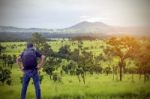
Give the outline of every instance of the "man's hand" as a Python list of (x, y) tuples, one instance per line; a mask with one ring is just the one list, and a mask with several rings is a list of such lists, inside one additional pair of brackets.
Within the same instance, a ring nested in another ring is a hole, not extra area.
[(16, 60), (17, 66), (18, 64), (20, 69), (22, 72), (24, 68), (22, 62), (20, 62), (21, 58), (20, 56), (19, 57), (18, 56)]
[(36, 68), (39, 70), (40, 69), (41, 69), (45, 62), (45, 57), (46, 56), (42, 55), (39, 63)]
[(21, 66), (19, 66), (21, 71), (23, 71), (24, 68), (22, 64)]
[(39, 70), (41, 69), (41, 65), (38, 64), (36, 68)]

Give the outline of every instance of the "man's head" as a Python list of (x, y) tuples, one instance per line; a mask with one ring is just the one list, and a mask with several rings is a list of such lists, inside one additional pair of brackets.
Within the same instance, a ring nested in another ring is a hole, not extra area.
[(33, 43), (29, 42), (27, 44), (27, 48), (32, 48), (33, 47)]

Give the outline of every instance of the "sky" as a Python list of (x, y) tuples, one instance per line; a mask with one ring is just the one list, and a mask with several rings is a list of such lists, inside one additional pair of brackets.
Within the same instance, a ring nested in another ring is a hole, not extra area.
[(0, 0), (0, 25), (3, 26), (13, 26), (27, 28), (63, 28), (71, 26), (78, 23), (82, 21), (97, 22), (102, 22), (109, 25), (120, 26), (150, 26), (150, 0)]

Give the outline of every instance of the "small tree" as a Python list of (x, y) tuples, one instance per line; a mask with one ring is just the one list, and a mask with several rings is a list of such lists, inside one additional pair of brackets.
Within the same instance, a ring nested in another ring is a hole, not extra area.
[(57, 54), (58, 57), (66, 59), (69, 59), (70, 53), (71, 52), (70, 47), (69, 45), (65, 45), (63, 46), (59, 49), (59, 50)]
[(3, 54), (4, 55), (1, 55), (2, 53), (5, 49), (5, 47), (3, 47), (0, 43), (0, 55), (3, 62), (3, 67), (0, 66), (0, 81), (4, 86), (4, 84), (11, 85), (12, 80), (11, 79), (11, 73), (10, 69), (8, 69), (6, 68), (7, 60), (7, 55)]
[(0, 56), (1, 54), (6, 48), (7, 47), (5, 47), (0, 44)]
[(7, 66), (11, 68), (11, 70), (14, 63), (13, 58), (11, 55), (10, 55), (8, 55), (7, 58)]
[(104, 71), (108, 77), (108, 73), (109, 74), (112, 72), (110, 67), (106, 67), (105, 66)]
[(45, 71), (50, 77), (51, 80), (52, 78), (53, 72), (59, 67), (61, 62), (62, 62), (61, 59), (53, 57), (48, 57), (48, 60), (47, 60), (45, 65), (43, 69), (43, 71)]
[(39, 33), (33, 33), (32, 36), (31, 40), (35, 45), (36, 46), (38, 47), (43, 45), (46, 41), (46, 39)]
[(10, 69), (0, 67), (0, 81), (4, 86), (4, 84), (11, 85), (12, 80), (11, 79), (11, 73)]
[(48, 45), (48, 43), (44, 43), (41, 49), (41, 53), (44, 55), (48, 57), (54, 56), (54, 52), (51, 47), (52, 46)]
[(39, 33), (34, 33), (33, 32), (32, 37), (30, 41), (32, 41), (36, 48), (36, 50), (40, 51), (41, 52), (42, 52), (42, 48), (44, 48), (46, 43), (46, 38), (44, 37)]

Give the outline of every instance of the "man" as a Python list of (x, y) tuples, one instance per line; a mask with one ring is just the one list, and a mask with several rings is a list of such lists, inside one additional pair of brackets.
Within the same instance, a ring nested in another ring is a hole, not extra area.
[[(26, 95), (27, 88), (30, 80), (30, 78), (32, 78), (34, 83), (36, 94), (36, 99), (41, 99), (41, 92), (39, 82), (39, 78), (38, 71), (44, 64), (45, 60), (45, 56), (40, 54), (40, 53), (33, 48), (33, 44), (31, 43), (27, 43), (27, 49), (23, 52), (21, 54), (16, 60), (16, 62), (19, 66), (22, 71), (24, 72), (23, 81), (21, 96), (21, 99), (25, 99)], [(39, 57), (39, 64), (37, 61)]]

